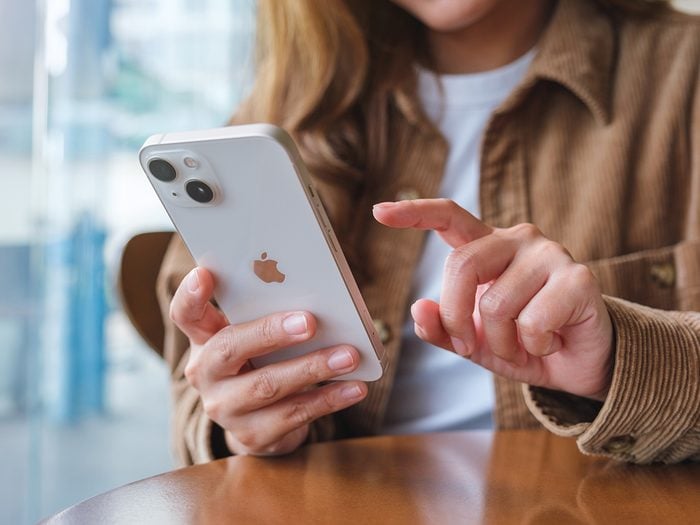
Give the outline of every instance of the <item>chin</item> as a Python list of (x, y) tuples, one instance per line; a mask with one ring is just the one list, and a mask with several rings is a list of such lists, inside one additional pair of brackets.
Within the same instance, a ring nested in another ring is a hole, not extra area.
[(390, 0), (395, 4), (410, 13), (432, 31), (441, 32), (449, 32), (461, 30), (479, 21), (504, 0)]

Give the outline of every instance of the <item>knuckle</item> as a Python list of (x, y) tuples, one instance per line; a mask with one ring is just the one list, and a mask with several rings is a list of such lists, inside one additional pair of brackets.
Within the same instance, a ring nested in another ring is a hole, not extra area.
[(261, 447), (260, 432), (246, 426), (241, 428), (237, 428), (235, 432), (232, 433), (235, 439), (244, 447), (249, 450), (256, 450)]
[(568, 253), (564, 247), (560, 244), (550, 240), (545, 240), (538, 246), (536, 256), (545, 260), (559, 259), (564, 257), (568, 259), (570, 257)]
[(323, 354), (321, 354), (314, 356), (308, 355), (301, 364), (302, 368), (301, 374), (306, 383), (314, 383), (321, 379), (326, 375), (324, 373), (327, 368), (327, 355)]
[(190, 384), (196, 389), (198, 389), (198, 385), (201, 365), (198, 360), (190, 359), (187, 364), (185, 368), (184, 373), (185, 377)]
[(445, 262), (445, 269), (447, 273), (461, 273), (469, 270), (478, 265), (478, 256), (476, 252), (467, 246), (454, 249), (448, 256)]
[(269, 401), (276, 398), (279, 394), (280, 390), (280, 386), (275, 380), (272, 373), (262, 368), (256, 376), (252, 384), (250, 395), (253, 399), (264, 401)]
[(202, 405), (205, 412), (209, 418), (213, 421), (220, 421), (222, 418), (224, 409), (222, 404), (220, 400), (216, 398), (202, 396)]
[(238, 338), (235, 329), (229, 326), (229, 328), (221, 332), (220, 336), (210, 343), (214, 348), (220, 362), (227, 363), (235, 359)]
[(542, 331), (538, 329), (537, 324), (533, 322), (531, 318), (526, 317), (518, 319), (518, 329), (522, 337), (532, 338), (538, 336)]
[(266, 348), (274, 347), (276, 343), (275, 329), (271, 318), (268, 317), (261, 320), (256, 325), (256, 334), (258, 342)]
[(511, 318), (510, 311), (509, 312), (510, 302), (508, 296), (500, 291), (496, 290), (492, 287), (482, 295), (479, 301), (479, 310), (482, 317), (488, 320), (497, 321), (509, 319)]
[(323, 414), (330, 413), (336, 410), (339, 404), (337, 391), (332, 393), (325, 391), (319, 400), (319, 413)]
[(582, 288), (587, 290), (597, 286), (597, 282), (594, 275), (588, 267), (582, 264), (577, 263), (573, 265), (569, 271), (569, 277), (572, 283), (578, 288)]
[(302, 426), (309, 423), (315, 418), (309, 403), (301, 401), (296, 401), (290, 405), (285, 414), (285, 420), (294, 428)]
[(522, 336), (530, 338), (537, 338), (546, 332), (545, 321), (542, 316), (536, 316), (530, 313), (523, 313), (518, 319), (518, 330)]
[(519, 238), (527, 240), (533, 240), (537, 238), (542, 236), (542, 232), (538, 227), (531, 223), (522, 223), (517, 225), (510, 228), (510, 232)]
[[(340, 400), (337, 389), (323, 389), (318, 391), (319, 394), (315, 401), (313, 409), (313, 419), (322, 415), (334, 412), (342, 403)], [(312, 422), (310, 420), (306, 422)]]

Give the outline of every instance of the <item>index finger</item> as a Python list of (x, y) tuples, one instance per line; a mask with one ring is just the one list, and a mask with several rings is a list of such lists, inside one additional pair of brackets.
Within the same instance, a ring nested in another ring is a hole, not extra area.
[(436, 231), (444, 241), (454, 248), (458, 247), (485, 236), (493, 232), (493, 228), (485, 224), (453, 201), (448, 199), (418, 199), (393, 202), (387, 202), (376, 204), (373, 209), (374, 217), (381, 223), (387, 226), (398, 228), (406, 228), (429, 229)]

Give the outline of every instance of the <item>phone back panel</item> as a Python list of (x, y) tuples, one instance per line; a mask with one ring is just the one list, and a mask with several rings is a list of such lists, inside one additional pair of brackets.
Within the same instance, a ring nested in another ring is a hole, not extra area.
[[(197, 263), (211, 271), (216, 279), (215, 299), (232, 324), (250, 321), (278, 311), (309, 310), (318, 320), (317, 334), (312, 340), (254, 359), (253, 364), (258, 367), (322, 348), (343, 343), (355, 346), (363, 356), (359, 368), (341, 379), (376, 380), (382, 375), (381, 355), (383, 348), (337, 241), (291, 138), (279, 128), (267, 125), (247, 125), (197, 132), (153, 136), (140, 151), (140, 161), (166, 210)], [(214, 197), (209, 204), (197, 204), (185, 192), (186, 183), (201, 180), (213, 189)], [(155, 158), (166, 160), (175, 168), (176, 176), (173, 181), (163, 182), (150, 175), (148, 164)]]

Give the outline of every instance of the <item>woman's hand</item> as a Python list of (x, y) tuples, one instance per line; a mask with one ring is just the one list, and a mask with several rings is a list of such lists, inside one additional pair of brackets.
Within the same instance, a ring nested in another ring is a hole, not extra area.
[(254, 370), (248, 363), (249, 359), (310, 339), (314, 336), (316, 325), (314, 317), (309, 312), (293, 312), (279, 313), (239, 325), (230, 325), (223, 314), (209, 302), (213, 292), (214, 282), (211, 274), (201, 268), (195, 268), (181, 283), (171, 303), (170, 317), (190, 340), (191, 348), (185, 375), (194, 388), (200, 392), (207, 415), (225, 430), (228, 447), (234, 454), (256, 454), (267, 455), (288, 453), (300, 446), (306, 439), (311, 421), (356, 403), (365, 397), (367, 391), (365, 383), (354, 381), (340, 381), (316, 388), (317, 384), (357, 369), (360, 358), (356, 349), (343, 345), (325, 349)]
[(411, 308), (417, 335), (427, 342), (451, 350), (500, 375), (517, 381), (601, 400), (607, 395), (611, 377), (613, 337), (612, 324), (596, 280), (586, 266), (576, 263), (562, 246), (545, 238), (535, 226), (524, 224), (505, 229), (492, 228), (477, 219), (453, 202), (444, 198), (377, 204), (373, 211), (375, 218), (386, 226), (435, 230), (454, 250), (445, 262), (440, 304), (424, 299), (418, 300)]

